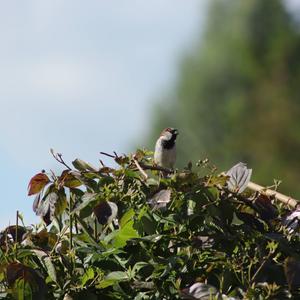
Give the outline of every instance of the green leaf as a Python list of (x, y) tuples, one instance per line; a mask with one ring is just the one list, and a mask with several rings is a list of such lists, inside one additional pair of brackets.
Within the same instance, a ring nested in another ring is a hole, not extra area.
[(95, 247), (100, 250), (102, 250), (101, 246), (99, 245), (91, 233), (89, 232), (87, 224), (84, 221), (84, 220), (77, 215), (75, 215), (76, 219), (81, 226), (84, 233), (85, 238), (89, 241), (89, 243)]
[(128, 223), (131, 219), (132, 221), (132, 219), (135, 214), (134, 210), (132, 209), (131, 209), (127, 211), (122, 217), (120, 221), (120, 226), (121, 228), (125, 226), (127, 222)]
[(72, 215), (76, 213), (81, 211), (82, 210), (91, 203), (91, 202), (96, 201), (97, 194), (93, 193), (89, 193), (87, 192), (82, 196), (81, 201), (82, 199), (82, 203), (77, 206), (76, 208), (72, 210), (71, 215)]
[(55, 204), (55, 216), (59, 216), (64, 212), (67, 207), (68, 204), (67, 203), (66, 195), (64, 189), (60, 189), (58, 193), (58, 198)]
[(113, 242), (113, 246), (117, 248), (121, 248), (125, 246), (128, 240), (139, 237), (139, 235), (137, 231), (133, 228), (134, 222), (132, 219), (131, 221), (129, 221), (119, 230), (117, 232), (114, 238)]
[(82, 287), (84, 287), (88, 281), (93, 279), (95, 275), (94, 270), (92, 267), (89, 267), (86, 271), (82, 277), (81, 282)]
[(48, 274), (52, 281), (56, 282), (57, 280), (57, 276), (55, 268), (49, 255), (45, 252), (41, 250), (37, 250), (35, 249), (31, 251), (38, 257), (40, 261), (47, 271)]
[(158, 222), (149, 214), (148, 213), (141, 217), (141, 218), (136, 226), (140, 233), (141, 234), (146, 234), (148, 235), (155, 234)]
[(117, 282), (130, 280), (129, 279), (128, 275), (126, 272), (118, 271), (114, 271), (110, 273), (95, 287), (100, 288), (105, 288), (109, 286), (113, 285)]
[(147, 185), (152, 186), (158, 186), (159, 184), (159, 183), (156, 179), (152, 178), (148, 178), (146, 182)]
[[(60, 185), (62, 185), (69, 188), (74, 188), (78, 187), (82, 185), (82, 182), (72, 174), (70, 170), (64, 170), (59, 178)], [(80, 173), (79, 174), (80, 176)]]
[(17, 279), (13, 287), (13, 294), (17, 300), (33, 300), (33, 294), (31, 286), (27, 281), (22, 278), (18, 278), (20, 279)]
[(134, 274), (144, 267), (149, 265), (149, 263), (141, 261), (139, 262), (138, 262), (134, 265), (132, 269), (132, 273)]
[(88, 170), (93, 172), (97, 172), (98, 170), (90, 164), (80, 159), (75, 159), (72, 163), (75, 168), (80, 171), (83, 171)]
[(208, 201), (216, 201), (219, 197), (219, 192), (217, 188), (214, 187), (210, 187), (208, 188), (204, 191), (204, 195), (210, 200)]
[(124, 174), (125, 175), (128, 177), (135, 178), (136, 178), (138, 177), (138, 173), (129, 169), (125, 169)]
[(128, 279), (128, 274), (125, 272), (119, 271), (115, 271), (110, 273), (104, 278), (111, 280), (117, 281), (126, 280)]
[(238, 226), (242, 224), (244, 224), (244, 222), (237, 217), (236, 213), (233, 213), (232, 225), (237, 225)]

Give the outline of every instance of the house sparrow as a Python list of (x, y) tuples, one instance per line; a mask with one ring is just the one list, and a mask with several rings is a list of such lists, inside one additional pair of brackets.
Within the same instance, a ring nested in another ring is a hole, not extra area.
[(161, 167), (172, 169), (175, 163), (176, 157), (176, 144), (175, 144), (178, 133), (177, 129), (171, 128), (167, 128), (162, 131), (162, 132), (155, 145), (154, 160), (155, 164)]

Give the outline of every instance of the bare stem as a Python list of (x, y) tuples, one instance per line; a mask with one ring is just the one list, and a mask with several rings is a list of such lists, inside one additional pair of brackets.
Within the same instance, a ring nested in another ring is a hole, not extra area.
[(73, 218), (71, 214), (72, 208), (72, 197), (70, 194), (69, 201), (69, 231), (70, 229), (69, 234), (69, 241), (70, 251), (72, 250), (73, 236), (73, 231), (72, 233), (73, 225)]
[(18, 239), (18, 228), (19, 216), (19, 212), (17, 209), (16, 214), (16, 232), (15, 234), (16, 238), (16, 242)]
[(95, 217), (94, 224), (94, 237), (97, 242), (98, 233), (97, 230), (97, 221)]
[(15, 251), (16, 259), (17, 259), (18, 250), (17, 252), (18, 246), (18, 226), (19, 212), (17, 209), (16, 214), (16, 225), (15, 240), (15, 244), (16, 250), (15, 248), (16, 253)]

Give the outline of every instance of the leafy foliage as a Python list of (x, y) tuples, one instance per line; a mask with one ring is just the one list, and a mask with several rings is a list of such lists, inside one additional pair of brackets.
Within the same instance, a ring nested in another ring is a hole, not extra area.
[[(166, 178), (161, 178), (152, 163), (152, 153), (139, 149), (134, 155), (124, 156), (111, 155), (116, 167), (101, 166), (96, 168), (81, 160), (74, 160), (74, 170), (63, 161), (61, 155), (54, 155), (66, 168), (60, 175), (41, 173), (31, 179), (29, 194), (35, 194), (34, 211), (44, 221), (36, 227), (11, 225), (2, 231), (0, 237), (0, 277), (1, 295), (7, 299), (197, 299), (283, 299), (297, 295), (299, 286), (300, 260), (300, 245), (297, 224), (293, 221), (292, 230), (286, 220), (291, 220), (292, 213), (266, 196), (252, 193), (245, 188), (245, 183), (250, 180), (251, 171), (241, 164), (234, 167), (225, 175), (216, 173), (215, 168), (211, 168), (207, 161), (203, 161), (193, 168), (190, 163), (186, 169), (178, 171)], [(136, 165), (151, 167), (147, 169), (147, 178)], [(230, 188), (234, 178), (235, 188)]]

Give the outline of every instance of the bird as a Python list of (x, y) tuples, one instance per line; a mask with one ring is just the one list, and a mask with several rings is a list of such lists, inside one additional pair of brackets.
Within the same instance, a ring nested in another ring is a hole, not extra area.
[(173, 169), (176, 159), (176, 139), (178, 134), (178, 130), (174, 128), (168, 127), (163, 130), (160, 135), (156, 142), (155, 146), (154, 157), (154, 163), (158, 166), (169, 169)]

